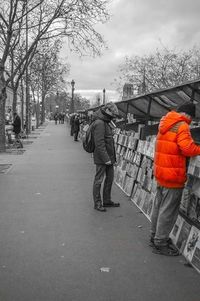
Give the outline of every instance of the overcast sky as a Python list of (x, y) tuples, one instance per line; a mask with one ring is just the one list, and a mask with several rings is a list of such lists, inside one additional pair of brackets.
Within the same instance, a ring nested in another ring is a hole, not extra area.
[(87, 92), (82, 94), (89, 95), (89, 90), (97, 90), (101, 91), (104, 87), (106, 91), (115, 89), (112, 83), (117, 74), (117, 68), (122, 61), (125, 55), (141, 55), (155, 51), (156, 48), (161, 48), (161, 43), (168, 48), (183, 49), (187, 49), (200, 44), (200, 0), (192, 0), (188, 1), (184, 0), (112, 0), (109, 10), (111, 14), (111, 18), (109, 22), (103, 25), (98, 25), (97, 31), (102, 34), (107, 43), (108, 49), (104, 51), (101, 57), (95, 58), (87, 58), (81, 59), (75, 55), (68, 53), (66, 49), (63, 49), (63, 53), (68, 54), (71, 66), (70, 78), (75, 80), (76, 83), (75, 88), (79, 90), (87, 90)]

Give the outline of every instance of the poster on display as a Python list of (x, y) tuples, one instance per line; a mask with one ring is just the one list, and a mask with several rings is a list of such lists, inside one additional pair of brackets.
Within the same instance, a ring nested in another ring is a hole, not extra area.
[[(186, 243), (183, 254), (188, 261), (192, 263), (192, 260), (194, 255), (195, 249), (196, 251), (196, 257), (199, 253), (200, 254), (199, 250), (200, 244), (200, 232), (196, 227), (192, 226), (191, 230)], [(198, 241), (198, 245), (197, 243)], [(197, 251), (196, 249), (197, 247)], [(199, 259), (200, 261), (200, 258)]]

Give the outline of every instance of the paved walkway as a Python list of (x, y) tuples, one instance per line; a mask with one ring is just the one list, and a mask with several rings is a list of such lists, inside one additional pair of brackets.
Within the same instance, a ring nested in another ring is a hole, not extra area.
[(22, 155), (0, 155), (0, 164), (5, 163), (13, 164), (11, 169), (5, 174), (0, 174), (0, 301), (150, 301), (199, 301), (200, 291), (200, 276), (193, 268), (189, 268), (184, 265), (185, 261), (182, 256), (173, 258), (153, 254), (148, 244), (149, 222), (115, 184), (113, 188), (113, 200), (121, 202), (121, 208), (111, 208), (105, 213), (98, 212), (93, 209), (92, 196), (91, 192), (94, 170), (91, 156), (82, 150), (81, 142), (74, 142), (66, 125), (56, 125), (51, 121), (34, 142), (26, 147), (26, 152)]

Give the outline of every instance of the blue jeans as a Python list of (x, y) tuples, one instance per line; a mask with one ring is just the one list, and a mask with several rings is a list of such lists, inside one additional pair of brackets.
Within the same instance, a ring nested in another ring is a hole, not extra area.
[[(93, 184), (93, 195), (94, 205), (97, 205), (95, 206), (102, 205), (111, 202), (111, 190), (113, 182), (114, 176), (114, 169), (113, 165), (98, 164), (97, 166), (96, 164), (96, 172)], [(103, 204), (102, 204), (101, 191), (101, 187), (102, 185), (104, 179), (103, 189)], [(105, 177), (105, 181), (104, 178), (104, 176)]]
[(181, 188), (167, 188), (159, 186), (157, 188), (157, 194), (156, 196), (151, 219), (151, 237), (155, 239), (154, 240), (155, 245), (162, 246), (168, 245), (167, 244), (167, 242), (169, 238), (169, 235), (173, 227), (177, 217), (183, 189)]

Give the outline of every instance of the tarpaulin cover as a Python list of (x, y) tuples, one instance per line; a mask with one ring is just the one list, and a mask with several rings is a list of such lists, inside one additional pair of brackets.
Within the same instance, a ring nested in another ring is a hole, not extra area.
[(125, 117), (127, 113), (131, 113), (138, 117), (154, 119), (160, 119), (164, 115), (171, 109), (175, 109), (181, 104), (187, 101), (195, 103), (197, 108), (196, 113), (197, 118), (200, 119), (200, 80), (196, 81), (188, 82), (187, 83), (167, 89), (161, 90), (147, 94), (138, 96), (127, 100), (116, 102), (119, 112), (121, 116)]

